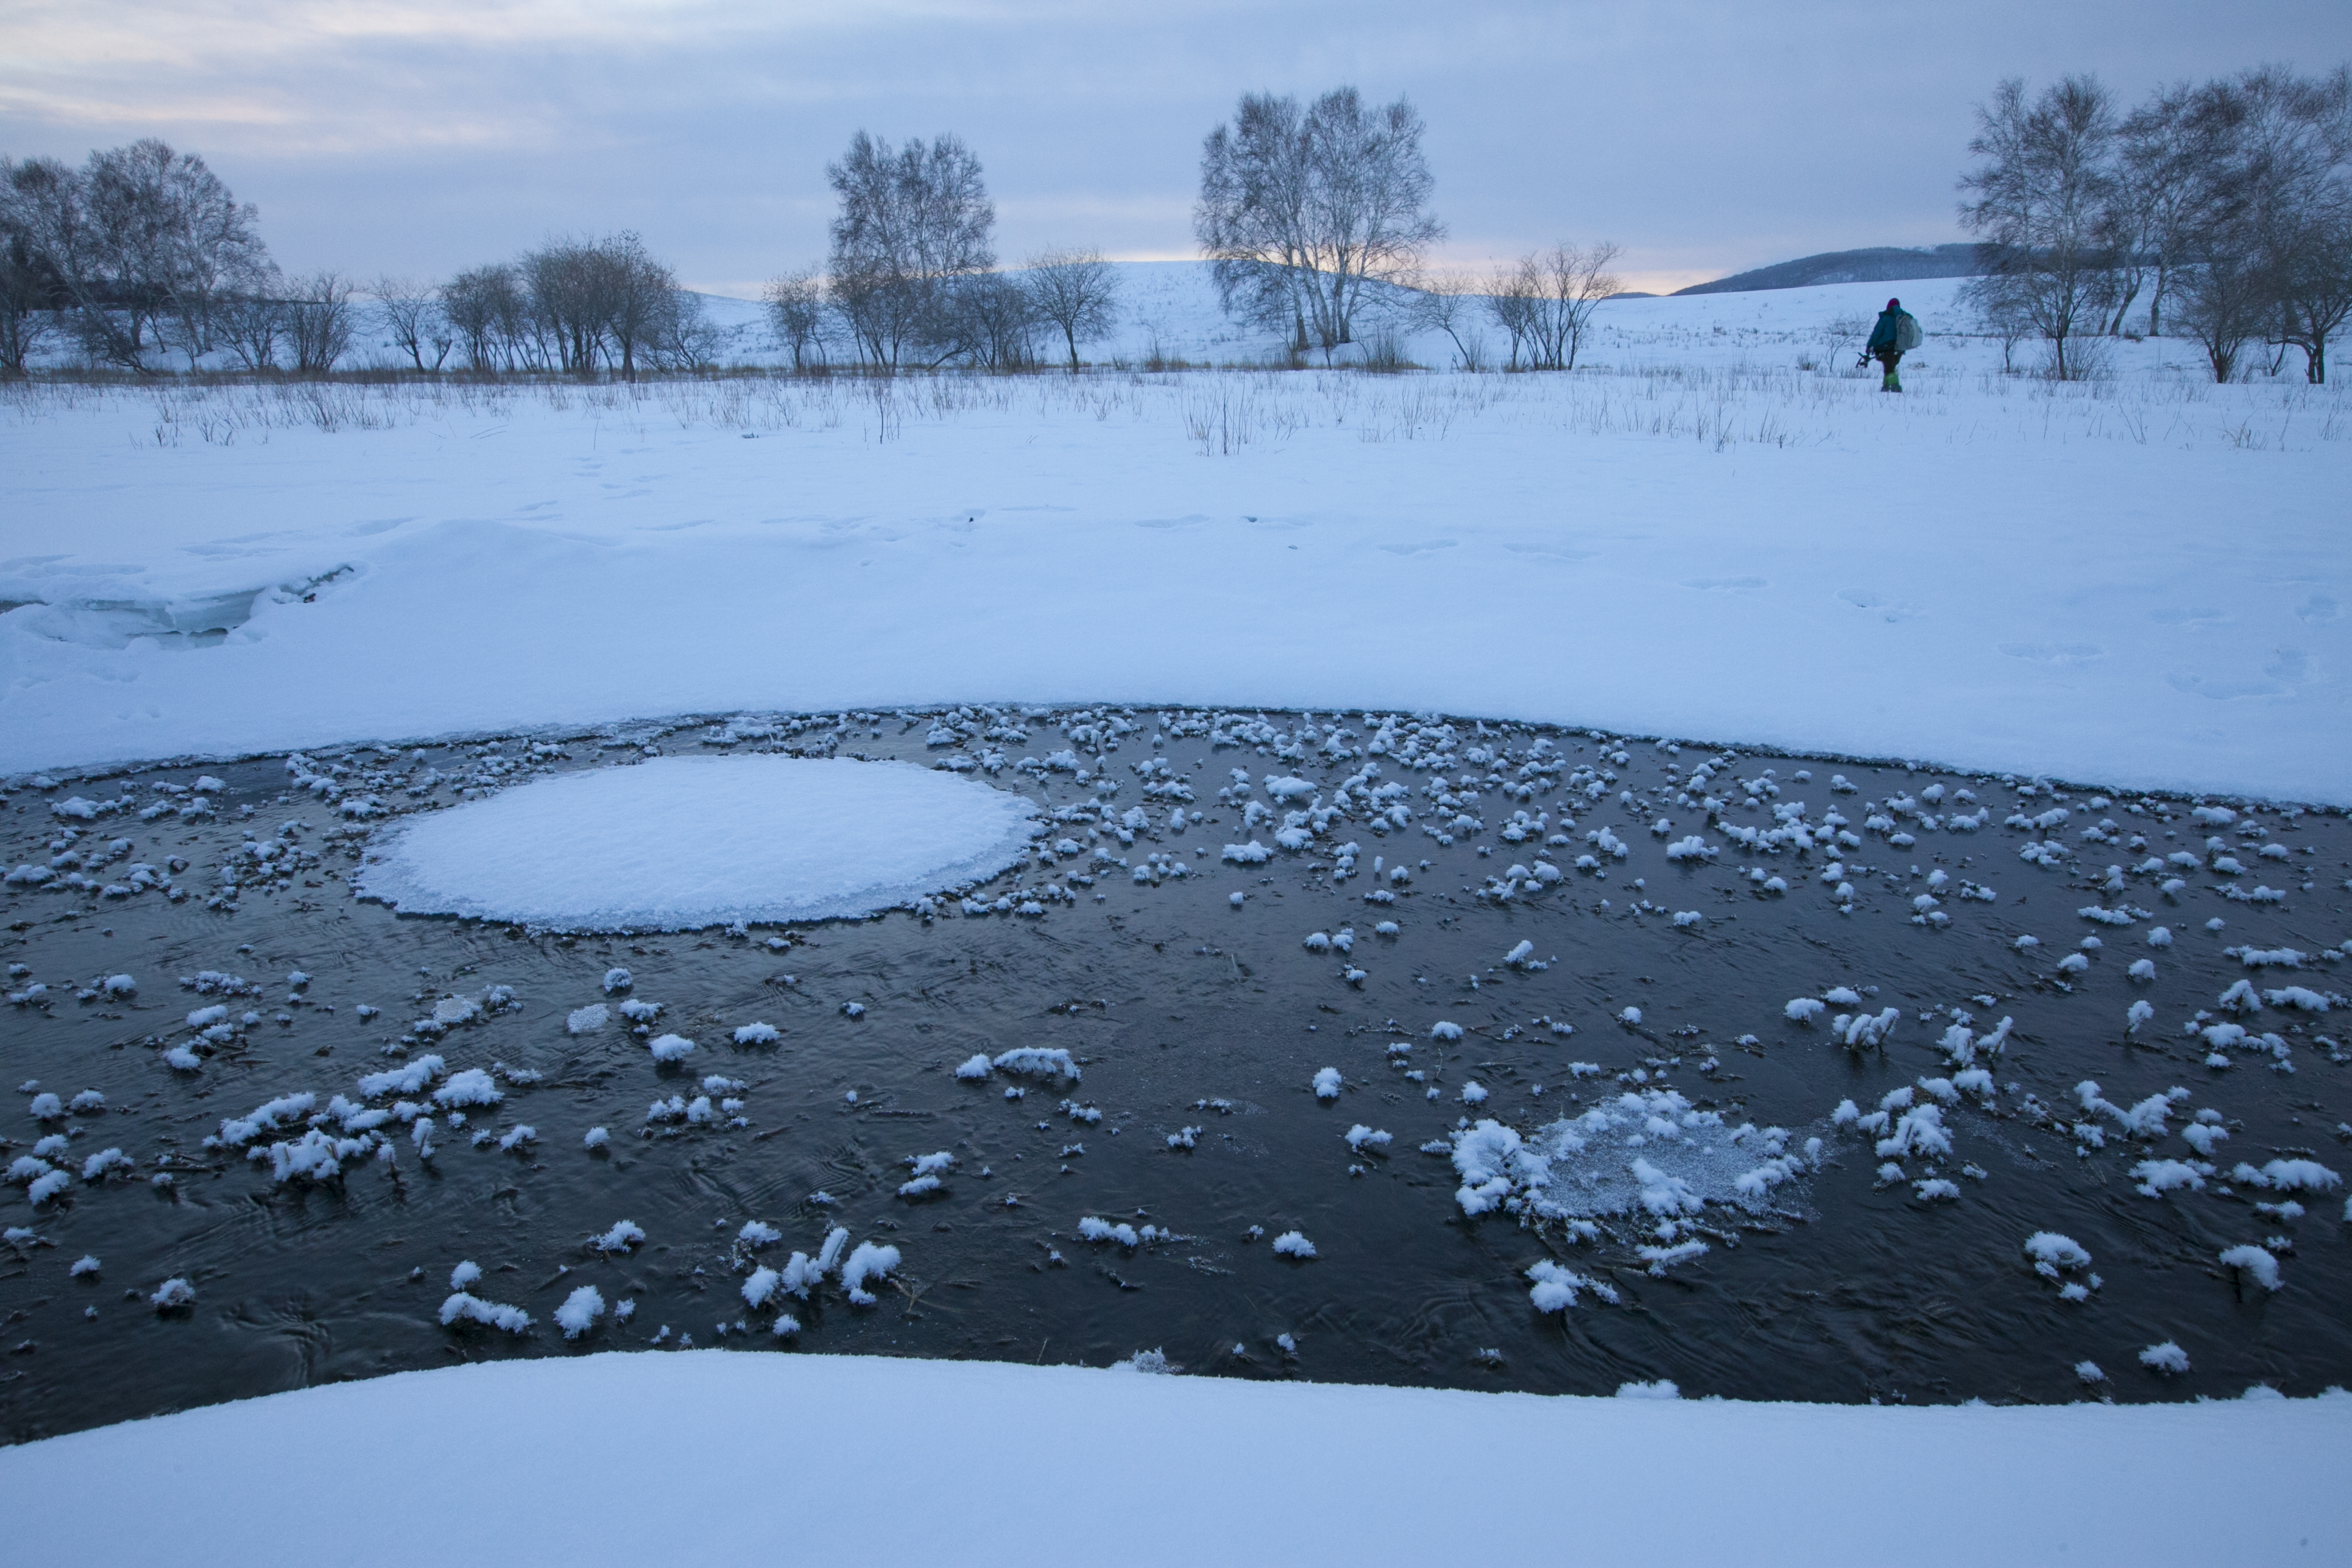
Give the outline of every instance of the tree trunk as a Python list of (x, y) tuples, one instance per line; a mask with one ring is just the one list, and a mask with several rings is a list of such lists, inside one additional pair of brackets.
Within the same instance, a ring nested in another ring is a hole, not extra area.
[(2140, 285), (2135, 280), (2122, 298), (2109, 324), (2106, 336), (2120, 336), (2126, 316), (2131, 304), (2136, 300)]

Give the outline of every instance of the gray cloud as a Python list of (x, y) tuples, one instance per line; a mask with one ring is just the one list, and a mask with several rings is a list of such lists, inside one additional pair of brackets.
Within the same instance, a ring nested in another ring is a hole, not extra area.
[(0, 62), (0, 151), (80, 157), (89, 147), (152, 133), (203, 153), (263, 215), (265, 234), (288, 266), (443, 272), (560, 232), (636, 227), (692, 281), (733, 289), (821, 254), (829, 204), (822, 168), (859, 126), (892, 138), (957, 130), (985, 160), (1008, 258), (1048, 244), (1090, 244), (1129, 257), (1191, 254), (1189, 211), (1199, 139), (1247, 88), (1311, 92), (1349, 81), (1379, 98), (1408, 93), (1424, 113), (1451, 258), (1469, 264), (1568, 237), (1619, 239), (1636, 278), (1660, 287), (1822, 248), (1953, 239), (1952, 193), (1975, 101), (2000, 77), (2095, 69), (2128, 96), (2158, 81), (2280, 59), (2318, 66), (2352, 55), (2352, 15), (2336, 0), (2223, 7), (2185, 0), (1759, 5), (1719, 0), (1613, 5), (1196, 4), (971, 3), (748, 5), (626, 0), (140, 5), (125, 0), (20, 0), (5, 7), (10, 47)]

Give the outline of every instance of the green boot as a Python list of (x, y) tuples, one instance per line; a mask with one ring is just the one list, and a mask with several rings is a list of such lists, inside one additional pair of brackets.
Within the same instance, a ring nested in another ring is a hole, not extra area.
[(1882, 392), (1902, 393), (1903, 389), (1896, 371), (1891, 367), (1885, 371), (1882, 384)]

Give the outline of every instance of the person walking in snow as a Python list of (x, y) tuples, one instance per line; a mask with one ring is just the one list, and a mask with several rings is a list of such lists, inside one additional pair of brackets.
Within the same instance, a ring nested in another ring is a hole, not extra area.
[(1879, 316), (1865, 346), (1862, 363), (1875, 358), (1883, 366), (1882, 392), (1903, 392), (1896, 368), (1903, 354), (1919, 345), (1923, 336), (1916, 318), (1901, 308), (1899, 299), (1890, 299), (1885, 310)]

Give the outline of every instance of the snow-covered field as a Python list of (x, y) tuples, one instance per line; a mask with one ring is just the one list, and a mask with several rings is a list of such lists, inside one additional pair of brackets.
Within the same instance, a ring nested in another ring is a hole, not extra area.
[(2051, 1409), (1905, 1408), (1588, 1399), (1145, 1376), (1080, 1369), (709, 1352), (518, 1363), (415, 1373), (204, 1409), (0, 1451), (0, 1487), (16, 1552), (26, 1562), (130, 1562), (157, 1555), (191, 1565), (251, 1563), (256, 1521), (299, 1516), (306, 1559), (334, 1564), (411, 1562), (422, 1531), (489, 1562), (618, 1561), (790, 1552), (793, 1561), (932, 1560), (992, 1564), (1054, 1561), (1080, 1541), (1107, 1560), (1131, 1564), (1551, 1559), (1665, 1564), (1816, 1563), (1895, 1552), (1906, 1564), (2166, 1563), (2185, 1550), (2231, 1563), (2341, 1562), (2352, 1550), (2352, 1498), (2339, 1482), (2352, 1399)]
[[(2347, 417), (2336, 389), (2200, 383), (2181, 343), (2116, 344), (2114, 379), (2065, 385), (1998, 375), (1998, 345), (1930, 338), (1895, 399), (1823, 359), (1828, 323), (1884, 300), (1880, 285), (1615, 304), (1590, 369), (1567, 377), (1254, 373), (819, 383), (749, 380), (585, 388), (15, 389), (0, 416), (9, 499), (0, 614), (0, 768), (9, 771), (707, 711), (1077, 700), (1433, 709), (2191, 790), (2347, 802)], [(1934, 331), (1953, 285), (1895, 286)]]

